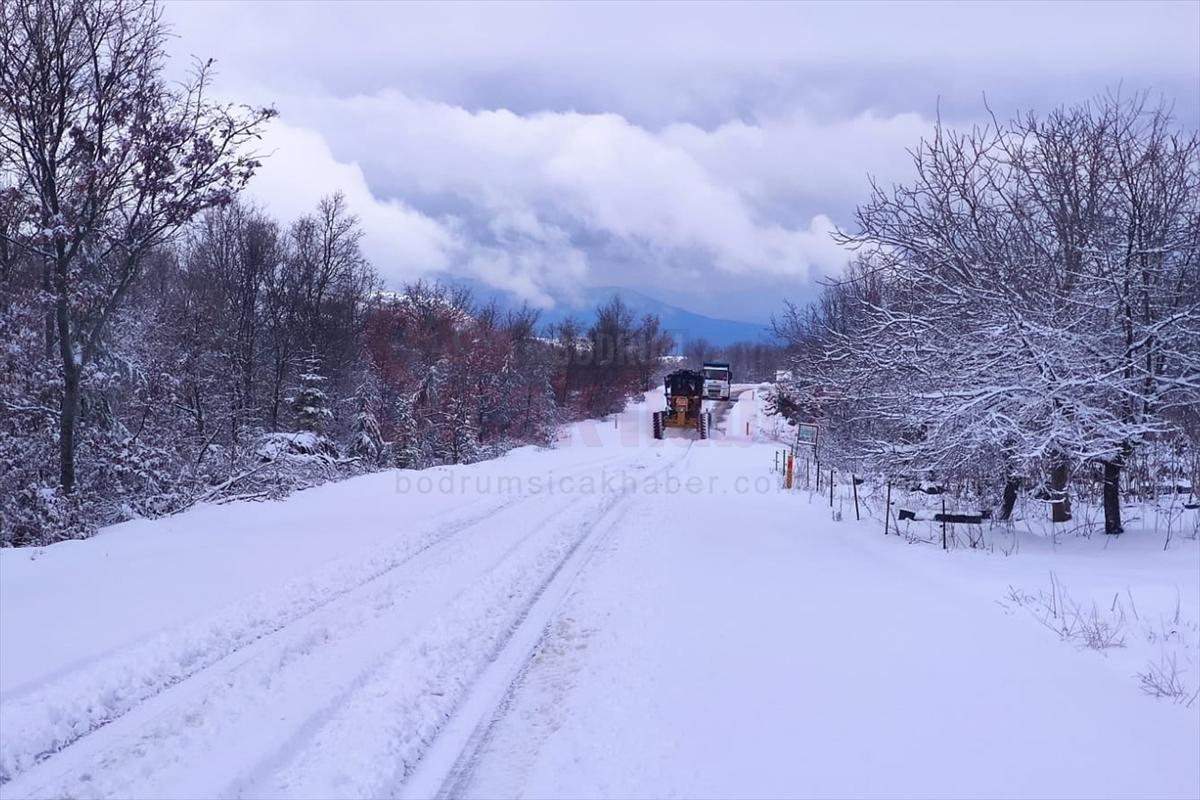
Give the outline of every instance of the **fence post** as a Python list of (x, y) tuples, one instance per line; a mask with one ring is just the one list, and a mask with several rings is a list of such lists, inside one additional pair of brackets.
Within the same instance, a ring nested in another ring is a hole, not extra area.
[(885, 536), (888, 535), (888, 529), (890, 513), (890, 495), (891, 485), (889, 480), (887, 483), (885, 507), (885, 528), (884, 532)]
[(852, 472), (851, 478), (854, 501), (856, 516), (856, 521), (861, 521), (857, 492), (857, 485), (854, 474)]
[(774, 456), (774, 467), (773, 471), (778, 473), (779, 465), (779, 451), (775, 449)]
[(829, 481), (830, 487), (830, 505), (832, 509), (834, 502), (834, 469), (831, 468), (830, 473), (830, 477)]
[(946, 504), (943, 492), (942, 505), (942, 536), (943, 550), (947, 550), (946, 522), (945, 518), (946, 510)]

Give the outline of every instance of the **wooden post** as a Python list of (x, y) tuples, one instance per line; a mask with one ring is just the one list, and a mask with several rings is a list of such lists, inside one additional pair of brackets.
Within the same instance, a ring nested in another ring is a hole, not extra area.
[(774, 467), (773, 471), (778, 473), (779, 465), (779, 452), (777, 449), (774, 453)]
[(889, 480), (887, 484), (885, 507), (885, 528), (884, 532), (885, 536), (888, 535), (888, 529), (890, 513), (890, 492), (891, 486)]
[(821, 472), (819, 464), (819, 461), (816, 461), (815, 467), (817, 480), (816, 491), (819, 492), (821, 491)]
[(947, 550), (946, 522), (945, 520), (946, 508), (945, 499), (943, 493), (942, 506), (942, 513), (943, 517), (942, 524), (942, 536), (943, 550)]
[(748, 420), (746, 423), (746, 435), (749, 436), (750, 434), (750, 424)]
[(854, 474), (852, 472), (851, 478), (854, 500), (856, 516), (856, 520), (861, 521), (857, 492), (857, 485)]
[(832, 509), (834, 502), (834, 469), (831, 468), (830, 473), (830, 477), (829, 481), (830, 487), (830, 505)]
[(786, 471), (785, 488), (790, 490), (793, 485), (793, 456), (789, 453), (786, 460)]

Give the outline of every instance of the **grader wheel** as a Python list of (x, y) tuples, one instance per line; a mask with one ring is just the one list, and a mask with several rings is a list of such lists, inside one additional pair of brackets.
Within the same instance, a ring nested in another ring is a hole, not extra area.
[(660, 440), (664, 438), (664, 429), (663, 412), (654, 412), (652, 416), (652, 420), (653, 438)]

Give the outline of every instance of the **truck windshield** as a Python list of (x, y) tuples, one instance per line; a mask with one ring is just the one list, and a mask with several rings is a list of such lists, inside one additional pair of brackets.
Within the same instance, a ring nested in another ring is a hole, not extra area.
[(706, 368), (704, 371), (705, 378), (711, 380), (728, 380), (729, 376), (728, 370), (722, 369)]

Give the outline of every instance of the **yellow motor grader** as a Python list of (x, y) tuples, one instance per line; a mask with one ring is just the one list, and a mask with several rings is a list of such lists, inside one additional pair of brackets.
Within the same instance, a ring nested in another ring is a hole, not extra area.
[(653, 412), (653, 434), (655, 439), (664, 439), (665, 428), (695, 428), (699, 433), (701, 439), (709, 438), (711, 427), (711, 412), (703, 410), (705, 377), (703, 372), (690, 370), (680, 370), (667, 375), (664, 383), (666, 403), (666, 410)]

